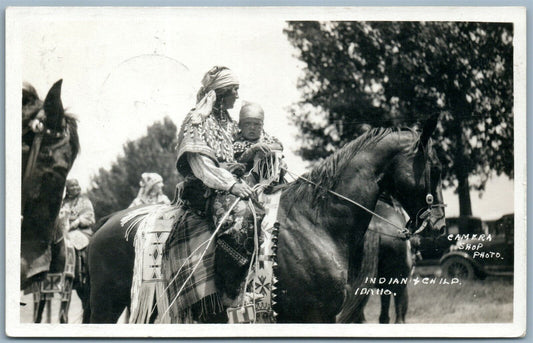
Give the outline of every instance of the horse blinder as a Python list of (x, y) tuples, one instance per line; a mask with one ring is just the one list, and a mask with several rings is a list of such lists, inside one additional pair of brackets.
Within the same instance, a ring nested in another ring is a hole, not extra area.
[[(426, 206), (420, 209), (417, 214), (414, 221), (414, 228), (413, 225), (413, 220), (409, 220), (406, 226), (412, 228), (412, 235), (416, 235), (421, 233), (423, 231), (429, 226), (432, 227), (434, 223), (438, 222), (444, 216), (440, 214), (439, 209), (447, 206), (443, 203), (434, 204), (435, 198), (432, 193), (431, 180), (431, 164), (429, 156), (427, 149), (423, 149), (426, 161), (425, 166), (425, 179), (426, 195), (425, 200)], [(420, 220), (421, 222), (419, 226)]]

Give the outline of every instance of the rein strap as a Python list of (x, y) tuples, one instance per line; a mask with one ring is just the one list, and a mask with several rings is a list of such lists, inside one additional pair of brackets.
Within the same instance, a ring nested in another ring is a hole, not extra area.
[[(342, 199), (358, 207), (398, 229), (400, 234), (408, 235), (409, 231), (405, 228), (401, 227), (392, 222), (380, 215), (362, 205), (355, 201), (343, 195), (331, 190), (327, 189), (304, 177), (296, 174), (284, 168), (281, 168), (292, 176), (303, 180), (316, 187), (326, 190), (333, 195)], [(397, 236), (379, 232), (378, 233), (389, 236), (399, 238), (404, 238)], [(368, 229), (367, 230), (374, 231), (376, 230)], [(407, 239), (406, 235), (405, 239)]]
[(22, 195), (22, 205), (21, 209), (23, 213), (24, 211), (29, 184), (30, 179), (33, 173), (38, 155), (40, 150), (43, 134), (41, 133), (36, 133), (29, 153), (28, 160), (22, 183), (23, 190)]

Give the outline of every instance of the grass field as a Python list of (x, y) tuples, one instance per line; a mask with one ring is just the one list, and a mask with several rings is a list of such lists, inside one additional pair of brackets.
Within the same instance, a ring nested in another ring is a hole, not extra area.
[[(426, 285), (409, 283), (408, 287), (409, 295), (409, 306), (406, 318), (406, 323), (502, 323), (513, 322), (513, 285), (512, 278), (488, 278), (484, 280), (466, 282), (462, 281), (460, 285)], [(365, 316), (368, 323), (378, 323), (380, 308), (380, 296), (371, 296), (365, 311)], [(391, 323), (395, 320), (394, 307), (391, 303), (390, 313)]]
[[(512, 278), (487, 278), (486, 280), (478, 281), (463, 282), (459, 285), (425, 285), (421, 283), (415, 285), (410, 282), (408, 287), (409, 293), (409, 307), (406, 318), (406, 323), (502, 323), (511, 322), (513, 318), (513, 285)], [(380, 304), (380, 296), (371, 296), (365, 311), (367, 323), (378, 323)], [(69, 322), (80, 323), (82, 314), (81, 303), (74, 291), (69, 314)], [(32, 323), (32, 295), (22, 296), (21, 301), (28, 304), (21, 308), (21, 323)], [(55, 298), (53, 303), (52, 314), (52, 322), (57, 324), (59, 299)], [(390, 314), (391, 322), (394, 322), (394, 307), (391, 303)]]

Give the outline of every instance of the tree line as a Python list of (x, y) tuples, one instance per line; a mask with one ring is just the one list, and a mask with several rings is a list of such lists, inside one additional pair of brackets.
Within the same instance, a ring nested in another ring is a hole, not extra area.
[[(460, 215), (471, 215), (470, 190), (482, 191), (492, 174), (513, 176), (513, 25), (508, 23), (447, 22), (355, 22), (351, 21), (327, 22), (306, 21), (287, 23), (284, 33), (305, 67), (298, 83), (302, 98), (290, 108), (289, 118), (299, 129), (299, 147), (297, 152), (306, 160), (317, 161), (331, 154), (348, 142), (360, 135), (364, 126), (410, 126), (438, 112), (441, 119), (437, 130), (435, 147), (443, 167), (444, 187), (455, 189), (459, 195)], [(146, 136), (124, 144), (123, 153), (108, 169), (101, 168), (92, 179), (92, 187), (87, 193), (93, 203), (97, 218), (128, 207), (138, 192), (142, 172), (158, 172), (165, 181), (164, 193), (171, 199), (180, 177), (175, 168), (175, 147), (177, 143), (177, 127), (169, 117), (148, 127)]]
[(94, 206), (95, 216), (99, 218), (128, 207), (136, 196), (140, 187), (139, 182), (143, 172), (154, 172), (160, 174), (164, 181), (163, 192), (171, 199), (173, 198), (175, 187), (181, 179), (175, 167), (176, 160), (177, 128), (175, 124), (170, 118), (166, 117), (161, 122), (157, 122), (147, 128), (147, 134), (136, 140), (126, 142), (123, 147), (123, 152), (109, 168), (100, 168), (97, 174), (91, 178), (91, 187), (87, 193)]
[(410, 126), (436, 113), (441, 113), (435, 147), (443, 167), (444, 188), (454, 188), (459, 195), (460, 215), (472, 215), (470, 190), (483, 191), (487, 181), (492, 174), (513, 176), (513, 25), (508, 23), (448, 22), (319, 22), (288, 22), (284, 32), (296, 51), (296, 55), (306, 66), (298, 83), (302, 99), (291, 107), (291, 119), (301, 132), (299, 153), (305, 160), (316, 161), (329, 155), (361, 134), (361, 126)]

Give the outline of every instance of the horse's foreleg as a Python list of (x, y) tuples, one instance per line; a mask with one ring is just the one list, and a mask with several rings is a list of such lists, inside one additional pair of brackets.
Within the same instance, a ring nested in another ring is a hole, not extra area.
[(112, 285), (113, 279), (104, 279), (102, 283), (97, 283), (92, 280), (96, 279), (91, 277), (90, 295), (89, 299), (90, 303), (90, 323), (116, 323), (126, 307), (130, 305), (129, 298), (129, 288), (122, 287), (118, 289)]
[(391, 297), (392, 296), (383, 294), (382, 296), (381, 294), (381, 310), (380, 314), (379, 321), (382, 324), (387, 324), (390, 322), (389, 311)]
[(85, 299), (87, 300), (82, 300), (83, 314), (82, 320), (82, 324), (90, 324), (91, 312), (89, 304), (89, 299)]
[(408, 292), (407, 287), (403, 287), (403, 289), (398, 292), (397, 291), (397, 296), (395, 298), (395, 302), (396, 318), (395, 323), (405, 323), (405, 319), (408, 307)]
[(40, 291), (36, 290), (33, 294), (34, 300), (34, 306), (33, 310), (34, 318), (34, 323), (41, 323), (42, 319), (42, 315), (44, 310), (45, 302), (45, 296)]
[(52, 315), (51, 317), (52, 302), (52, 298), (48, 298), (48, 296), (46, 300), (45, 299), (46, 315), (46, 323), (51, 323), (52, 321), (51, 322)]
[(72, 290), (73, 279), (69, 277), (70, 278), (65, 278), (63, 291), (61, 293), (61, 302), (59, 316), (59, 322), (63, 324), (69, 323), (68, 322), (68, 313), (70, 305)]
[(63, 324), (67, 324), (68, 322), (68, 313), (69, 305), (67, 301), (63, 301), (62, 299), (60, 306), (59, 317), (59, 323)]
[(357, 305), (358, 310), (355, 315), (354, 318), (353, 323), (364, 323), (366, 320), (364, 312), (367, 302), (368, 304), (369, 296), (367, 295), (359, 295), (360, 300), (358, 302), (358, 307)]
[(90, 294), (89, 285), (87, 282), (86, 284), (80, 285), (76, 290), (77, 293), (81, 301), (83, 310), (82, 324), (86, 324), (90, 323), (91, 314), (90, 301)]
[(81, 301), (83, 311), (82, 320), (82, 324), (86, 324), (90, 323), (91, 314), (90, 301), (90, 280), (89, 276), (88, 265), (87, 250), (86, 249), (77, 251), (77, 260), (75, 278), (71, 287), (75, 289), (78, 296)]

